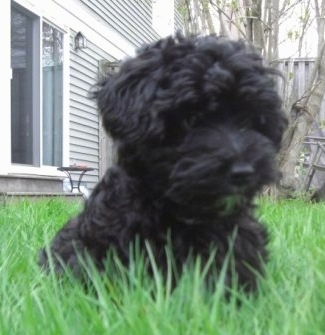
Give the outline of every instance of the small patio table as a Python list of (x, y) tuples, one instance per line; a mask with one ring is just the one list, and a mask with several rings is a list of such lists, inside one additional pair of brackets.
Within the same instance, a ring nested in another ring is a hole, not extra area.
[[(80, 193), (84, 193), (80, 190), (81, 183), (84, 176), (87, 172), (95, 170), (92, 168), (90, 168), (86, 166), (80, 165), (71, 165), (73, 166), (63, 167), (59, 167), (56, 169), (65, 173), (69, 179), (71, 187), (71, 191), (72, 193), (74, 189), (77, 189)], [(78, 182), (74, 181), (72, 177), (71, 173), (80, 173), (79, 177)]]

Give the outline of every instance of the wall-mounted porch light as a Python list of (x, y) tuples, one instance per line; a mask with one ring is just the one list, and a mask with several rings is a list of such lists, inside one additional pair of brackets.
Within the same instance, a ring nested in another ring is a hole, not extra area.
[(75, 45), (75, 50), (79, 50), (87, 48), (87, 40), (85, 36), (79, 31), (76, 35), (74, 39)]

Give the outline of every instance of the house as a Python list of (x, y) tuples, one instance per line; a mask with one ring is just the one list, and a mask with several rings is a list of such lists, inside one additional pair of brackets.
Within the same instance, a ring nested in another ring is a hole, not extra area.
[(94, 169), (82, 179), (91, 190), (112, 160), (111, 146), (101, 128), (95, 103), (89, 97), (90, 90), (96, 83), (102, 71), (112, 67), (125, 57), (134, 54), (135, 49), (164, 35), (175, 32), (181, 28), (181, 20), (172, 0), (3, 0), (0, 3), (0, 18), (2, 25), (0, 32), (2, 44), (0, 56), (1, 86), (2, 87), (0, 121), (0, 192), (21, 191), (57, 191), (62, 190), (63, 173), (56, 169), (61, 166), (85, 165)]

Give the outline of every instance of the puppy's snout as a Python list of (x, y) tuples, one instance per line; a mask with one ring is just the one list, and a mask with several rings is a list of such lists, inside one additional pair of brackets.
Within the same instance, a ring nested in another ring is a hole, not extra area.
[(253, 176), (254, 172), (255, 172), (254, 168), (251, 164), (247, 163), (240, 162), (232, 165), (230, 172), (231, 179), (233, 184), (237, 185), (241, 185), (247, 182), (248, 179)]

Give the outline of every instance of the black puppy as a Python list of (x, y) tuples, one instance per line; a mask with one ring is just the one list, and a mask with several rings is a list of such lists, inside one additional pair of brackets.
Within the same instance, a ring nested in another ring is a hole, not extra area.
[[(151, 249), (158, 267), (164, 272), (167, 264), (166, 245), (171, 249), (176, 267), (181, 272), (189, 257), (201, 256), (203, 265), (216, 250), (211, 270), (219, 272), (230, 253), (232, 261), (226, 273), (226, 284), (230, 285), (234, 278), (247, 292), (256, 289), (258, 273), (263, 273), (263, 264), (267, 257), (267, 230), (252, 216), (253, 198), (263, 187), (276, 179), (275, 155), (279, 149), (282, 135), (287, 123), (281, 108), (281, 101), (276, 91), (272, 77), (274, 71), (264, 66), (261, 57), (241, 41), (232, 41), (216, 36), (187, 38), (180, 36), (166, 38), (139, 50), (136, 57), (125, 61), (118, 72), (101, 83), (95, 93), (104, 127), (116, 143), (118, 158), (116, 165), (109, 169), (93, 191), (81, 214), (71, 220), (58, 232), (49, 249), (57, 272), (67, 265), (76, 275), (80, 274), (80, 259), (86, 254), (90, 256), (99, 269), (103, 268), (108, 250), (114, 250), (126, 266), (129, 260), (130, 245), (137, 239), (144, 253), (144, 257), (148, 257), (147, 246)], [(49, 262), (48, 254), (43, 250), (40, 259), (41, 266), (47, 266)]]

